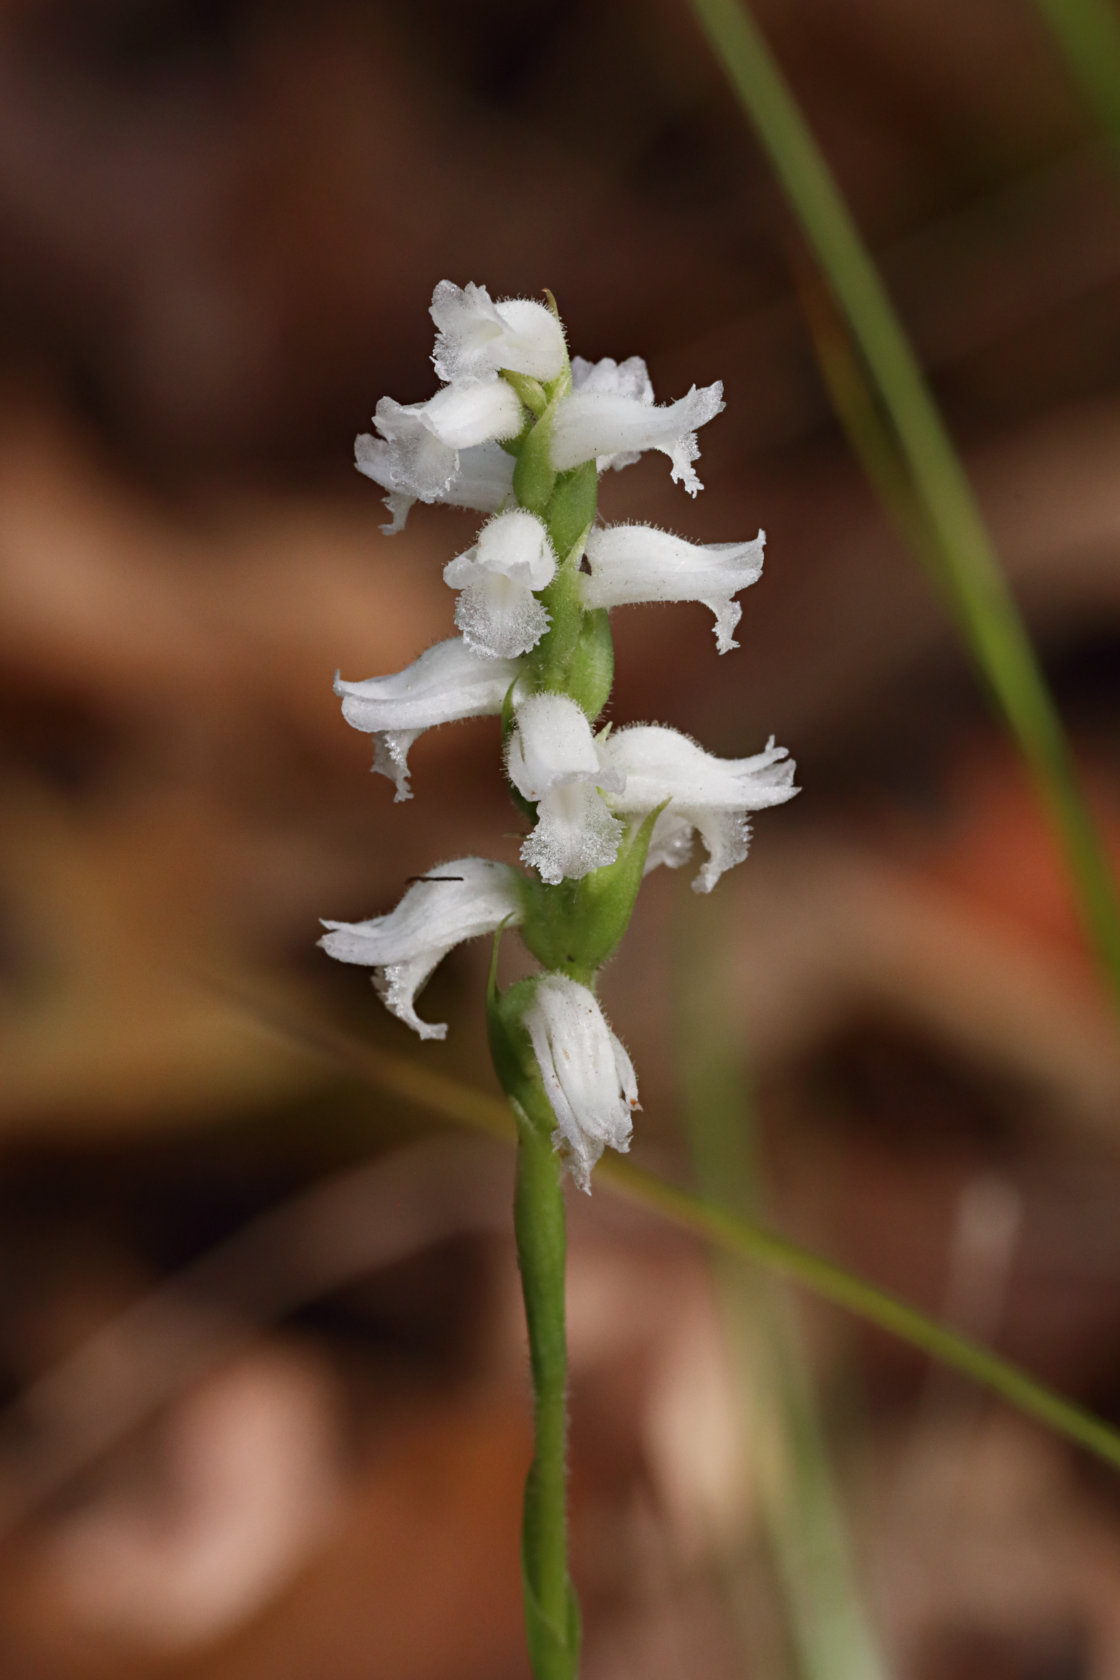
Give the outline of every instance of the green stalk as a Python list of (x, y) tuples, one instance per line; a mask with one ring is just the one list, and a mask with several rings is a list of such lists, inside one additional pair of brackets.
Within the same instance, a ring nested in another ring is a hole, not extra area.
[(519, 1114), (514, 1224), (528, 1331), (534, 1395), (535, 1451), (525, 1492), (522, 1557), (528, 1639), (535, 1680), (574, 1680), (578, 1664), (579, 1629), (567, 1563), (566, 1461), (566, 1407), (567, 1361), (565, 1319), (565, 1219), (560, 1160), (547, 1133)]
[(966, 476), (885, 289), (815, 141), (761, 33), (739, 0), (688, 0), (766, 151), (844, 314), (898, 438), (919, 507), (939, 555), (945, 583), (970, 648), (1027, 763), (1064, 852), (1076, 891), (1082, 920), (1116, 1004), (1120, 1008), (1120, 910), (1111, 866), (1076, 776), (1064, 732)]
[(1120, 19), (1106, 0), (1034, 0), (1037, 8), (1050, 28), (1067, 60), (1068, 68), (1120, 161)]

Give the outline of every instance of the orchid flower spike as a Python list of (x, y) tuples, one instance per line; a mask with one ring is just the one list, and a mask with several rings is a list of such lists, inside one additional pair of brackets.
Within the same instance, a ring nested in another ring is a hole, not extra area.
[(604, 768), (588, 720), (579, 705), (567, 695), (543, 693), (528, 697), (516, 707), (516, 726), (510, 741), (507, 766), (510, 779), (523, 798), (537, 806), (537, 824), (521, 848), (522, 861), (536, 868), (545, 882), (555, 886), (565, 879), (578, 879), (616, 860), (625, 825), (610, 814), (599, 790), (622, 793), (623, 777), (610, 767)]
[(579, 1188), (590, 1193), (590, 1172), (607, 1146), (625, 1154), (630, 1148), (632, 1111), (639, 1107), (636, 1077), (628, 1054), (609, 1026), (595, 997), (588, 988), (560, 973), (548, 973), (537, 983), (523, 1019), (557, 1125), (552, 1144), (564, 1154), (567, 1167)]
[(503, 368), (547, 383), (558, 377), (566, 364), (566, 352), (563, 330), (553, 311), (537, 301), (510, 298), (494, 303), (485, 287), (470, 283), (461, 288), (446, 279), (435, 286), (430, 313), (439, 330), (432, 358), (439, 379), (457, 384), (493, 379)]
[(395, 782), (397, 802), (411, 797), (407, 756), (412, 744), (425, 729), (447, 722), (500, 713), (506, 695), (521, 669), (513, 660), (489, 657), (472, 650), (462, 638), (454, 638), (435, 644), (401, 672), (357, 682), (346, 682), (336, 673), (333, 689), (341, 697), (343, 717), (353, 727), (376, 737), (373, 770)]
[(630, 819), (643, 817), (667, 800), (671, 801), (655, 823), (647, 859), (647, 870), (661, 864), (678, 868), (690, 855), (693, 830), (699, 833), (709, 856), (692, 884), (696, 891), (710, 892), (724, 871), (746, 858), (751, 836), (746, 814), (788, 801), (799, 791), (792, 783), (795, 767), (784, 748), (774, 746), (772, 737), (763, 753), (739, 760), (726, 760), (707, 753), (687, 736), (667, 727), (633, 726), (613, 732), (599, 748), (605, 765), (624, 778), (623, 791), (608, 798), (613, 811)]
[(528, 653), (538, 643), (550, 624), (549, 612), (533, 592), (547, 587), (556, 572), (556, 557), (545, 526), (536, 515), (516, 508), (497, 516), (482, 527), (475, 547), (451, 561), (444, 569), (443, 578), (452, 588), (461, 591), (454, 618), (467, 645), (479, 654), (507, 659)]
[(621, 524), (592, 530), (585, 545), (590, 574), (581, 574), (582, 595), (585, 606), (607, 608), (634, 603), (699, 601), (714, 613), (717, 649), (721, 654), (739, 645), (732, 637), (743, 609), (732, 597), (761, 577), (765, 536), (761, 530), (755, 539), (737, 543), (695, 544), (645, 524)]
[(443, 1039), (448, 1025), (423, 1022), (415, 1013), (415, 999), (439, 962), (454, 946), (466, 940), (493, 932), (504, 923), (515, 923), (522, 919), (518, 872), (509, 865), (470, 856), (441, 866), (410, 887), (392, 912), (358, 923), (323, 921), (328, 931), (318, 942), (329, 955), (341, 961), (373, 967), (373, 984), (389, 1010), (424, 1039)]
[(694, 387), (678, 402), (659, 407), (653, 405), (653, 392), (643, 360), (635, 357), (621, 364), (609, 359), (593, 365), (577, 357), (572, 360), (573, 391), (556, 409), (551, 447), (552, 463), (559, 472), (595, 458), (600, 470), (632, 464), (644, 450), (657, 449), (670, 457), (672, 478), (694, 496), (702, 486), (692, 464), (700, 453), (695, 431), (723, 411), (721, 382), (702, 388)]

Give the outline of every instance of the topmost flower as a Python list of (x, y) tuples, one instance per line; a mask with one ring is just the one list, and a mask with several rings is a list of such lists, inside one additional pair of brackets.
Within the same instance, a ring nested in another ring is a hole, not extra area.
[(486, 287), (470, 283), (461, 288), (446, 280), (436, 285), (430, 312), (438, 332), (432, 359), (438, 378), (448, 383), (471, 383), (492, 379), (503, 369), (548, 383), (559, 376), (567, 362), (563, 330), (557, 317), (544, 304), (524, 299), (507, 299), (494, 304)]
[(509, 448), (531, 417), (522, 397), (538, 417), (547, 403), (551, 466), (559, 473), (593, 460), (599, 472), (633, 464), (645, 450), (659, 450), (670, 459), (672, 477), (694, 496), (702, 486), (692, 464), (700, 454), (695, 432), (723, 409), (721, 383), (693, 389), (675, 403), (657, 406), (645, 363), (638, 356), (619, 363), (608, 357), (593, 364), (577, 356), (569, 362), (562, 326), (550, 307), (525, 299), (492, 300), (486, 288), (470, 282), (462, 288), (445, 279), (436, 286), (430, 312), (438, 330), (432, 360), (443, 387), (425, 402), (403, 405), (385, 396), (377, 405), (374, 422), (378, 435), (364, 434), (356, 440), (356, 466), (387, 492), (385, 500), (393, 519), (385, 530), (400, 531), (414, 501), (441, 502), (495, 514), (510, 505), (515, 451)]

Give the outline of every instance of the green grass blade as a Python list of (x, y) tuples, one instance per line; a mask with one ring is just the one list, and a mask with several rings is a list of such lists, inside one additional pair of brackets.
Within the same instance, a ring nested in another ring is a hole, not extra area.
[[(762, 1526), (781, 1590), (798, 1671), (803, 1680), (885, 1680), (885, 1670), (862, 1602), (846, 1520), (801, 1333), (788, 1288), (753, 1265), (716, 1253), (716, 1277), (728, 1348), (752, 1439), (765, 1438), (766, 1450), (751, 1454)], [(754, 1118), (753, 1094), (744, 1061), (741, 1031), (731, 1018), (727, 913), (689, 893), (688, 917), (676, 964), (677, 1056), (685, 1127), (699, 1187), (704, 1199), (750, 1218), (759, 1214), (764, 1194)]]
[(1007, 585), (966, 476), (890, 300), (819, 149), (760, 32), (739, 0), (688, 0), (767, 153), (849, 327), (895, 433), (917, 506), (937, 552), (944, 583), (972, 653), (1028, 764), (1067, 859), (1085, 928), (1115, 1001), (1120, 1008), (1120, 910), (1112, 868), (1076, 776), (1066, 738), (1019, 613)]
[(1120, 18), (1107, 0), (1035, 0), (1035, 4), (1053, 33), (1087, 105), (1092, 111), (1120, 162)]

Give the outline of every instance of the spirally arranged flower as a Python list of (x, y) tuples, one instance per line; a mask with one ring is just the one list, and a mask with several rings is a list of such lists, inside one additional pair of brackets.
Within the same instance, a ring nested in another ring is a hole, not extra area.
[(501, 716), (509, 787), (529, 826), (519, 852), (526, 869), (472, 857), (439, 867), (413, 883), (394, 910), (360, 923), (327, 922), (321, 945), (338, 960), (367, 965), (388, 1008), (425, 1039), (447, 1032), (416, 1015), (416, 997), (439, 961), (456, 943), (516, 926), (542, 971), (500, 992), (492, 982), (488, 1007), (494, 1063), (521, 1123), (546, 1132), (583, 1190), (605, 1146), (626, 1151), (638, 1098), (635, 1071), (594, 995), (597, 974), (625, 932), (643, 874), (660, 865), (681, 866), (699, 837), (705, 856), (693, 885), (705, 892), (747, 855), (750, 814), (792, 798), (794, 766), (773, 740), (754, 756), (721, 760), (673, 728), (644, 724), (598, 727), (614, 674), (608, 612), (625, 604), (699, 602), (713, 612), (718, 652), (734, 649), (740, 593), (762, 574), (764, 538), (703, 545), (641, 523), (602, 525), (597, 516), (597, 477), (657, 450), (669, 458), (671, 476), (693, 497), (699, 491), (697, 434), (724, 406), (719, 382), (658, 405), (644, 361), (571, 358), (552, 300), (492, 299), (485, 287), (442, 281), (432, 300), (438, 391), (424, 403), (378, 402), (373, 433), (357, 439), (355, 464), (384, 490), (391, 532), (401, 529), (414, 503), (449, 503), (488, 515), (473, 545), (444, 566), (458, 635), (433, 645), (398, 674), (334, 682), (347, 723), (375, 737), (374, 769), (393, 780), (397, 799), (410, 798), (408, 751), (423, 730), (482, 714)]

